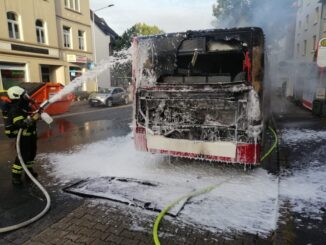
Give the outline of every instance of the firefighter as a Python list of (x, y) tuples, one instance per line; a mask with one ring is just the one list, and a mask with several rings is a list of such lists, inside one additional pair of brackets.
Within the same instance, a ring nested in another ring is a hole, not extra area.
[[(5, 126), (6, 134), (11, 138), (16, 138), (20, 128), (22, 131), (20, 142), (20, 149), (22, 157), (27, 167), (33, 176), (37, 178), (37, 173), (33, 169), (34, 160), (36, 155), (37, 147), (37, 142), (36, 121), (39, 117), (39, 113), (32, 114), (33, 109), (30, 98), (24, 89), (18, 86), (13, 86), (7, 90), (8, 97), (11, 101), (7, 106), (7, 119), (5, 122)], [(15, 185), (22, 185), (22, 177), (23, 169), (20, 162), (17, 156), (12, 166), (12, 183)]]

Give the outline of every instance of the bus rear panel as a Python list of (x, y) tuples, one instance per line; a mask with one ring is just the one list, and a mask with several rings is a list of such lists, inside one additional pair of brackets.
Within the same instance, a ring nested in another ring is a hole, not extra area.
[(263, 121), (262, 110), (264, 54), (264, 36), (261, 28), (230, 29), (199, 31), (135, 38), (133, 42), (133, 75), (134, 97), (133, 130), (136, 149), (153, 153), (172, 156), (231, 163), (250, 164), (258, 164), (260, 160), (260, 147)]

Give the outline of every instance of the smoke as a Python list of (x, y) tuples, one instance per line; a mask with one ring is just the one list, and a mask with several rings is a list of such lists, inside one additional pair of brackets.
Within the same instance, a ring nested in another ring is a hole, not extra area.
[(294, 39), (295, 35), (296, 14), (297, 8), (294, 0), (217, 0), (217, 5), (213, 6), (214, 15), (218, 17), (214, 25), (218, 28), (246, 27), (251, 26), (262, 28), (265, 34), (266, 45), (265, 50), (266, 57), (268, 57), (268, 61), (265, 65), (265, 83), (269, 83), (267, 87), (269, 91), (265, 89), (265, 93), (277, 94), (284, 97), (286, 93), (283, 82), (289, 80), (288, 71), (281, 73), (282, 68), (280, 64), (283, 61), (291, 61), (291, 71), (298, 69), (295, 65), (293, 66)]
[(213, 8), (214, 14), (217, 15), (217, 21), (213, 23), (216, 27), (221, 28), (243, 27), (252, 26), (261, 27), (265, 33), (268, 45), (272, 45), (273, 48), (284, 48), (285, 39), (290, 35), (289, 28), (294, 28), (295, 24), (295, 18), (296, 10), (294, 0), (234, 0), (224, 1), (220, 0)]

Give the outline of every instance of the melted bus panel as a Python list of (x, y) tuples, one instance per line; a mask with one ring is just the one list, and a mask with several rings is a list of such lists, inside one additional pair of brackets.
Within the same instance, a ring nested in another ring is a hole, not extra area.
[(135, 38), (133, 45), (134, 120), (133, 124), (136, 149), (154, 153), (225, 162), (248, 164), (259, 164), (260, 146), (263, 118), (261, 111), (262, 103), (264, 56), (264, 36), (261, 28), (242, 28), (234, 29), (201, 31)]

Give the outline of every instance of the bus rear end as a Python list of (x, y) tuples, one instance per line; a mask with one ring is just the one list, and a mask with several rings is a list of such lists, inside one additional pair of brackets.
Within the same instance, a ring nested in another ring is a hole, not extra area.
[(264, 36), (261, 28), (230, 29), (201, 31), (135, 38), (133, 42), (133, 75), (134, 97), (133, 129), (135, 145), (138, 150), (164, 155), (222, 162), (254, 165), (259, 163), (261, 137), (263, 128), (262, 104), (263, 90), (264, 46)]

